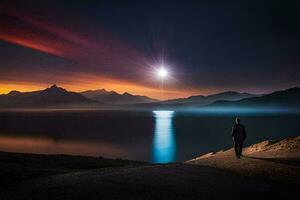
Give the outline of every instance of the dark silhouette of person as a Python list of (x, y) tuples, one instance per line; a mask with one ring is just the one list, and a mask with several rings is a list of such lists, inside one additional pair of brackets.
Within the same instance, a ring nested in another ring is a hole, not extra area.
[(243, 144), (246, 138), (246, 130), (245, 126), (240, 123), (241, 120), (238, 118), (236, 118), (234, 126), (232, 127), (232, 131), (231, 135), (234, 142), (234, 148), (236, 156), (239, 159), (241, 157), (242, 153)]

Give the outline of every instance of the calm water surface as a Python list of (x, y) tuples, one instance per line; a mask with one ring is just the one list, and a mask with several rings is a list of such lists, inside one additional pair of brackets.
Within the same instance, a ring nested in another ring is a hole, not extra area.
[[(236, 114), (204, 114), (192, 112), (156, 111), (150, 112), (104, 111), (50, 111), (48, 112), (0, 112), (0, 151), (7, 151), (41, 153), (60, 154), (86, 155), (130, 159), (148, 161), (159, 163), (182, 161), (210, 151), (214, 151), (231, 147), (232, 143), (230, 135), (230, 131)], [(289, 136), (297, 136), (300, 132), (300, 115), (296, 114), (251, 114), (244, 113), (239, 115), (247, 128), (248, 136), (246, 144), (250, 144), (261, 140), (270, 139), (277, 139)]]

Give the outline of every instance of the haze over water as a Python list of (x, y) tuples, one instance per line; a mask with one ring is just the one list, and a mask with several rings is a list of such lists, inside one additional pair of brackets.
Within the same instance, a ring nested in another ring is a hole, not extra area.
[[(230, 148), (232, 144), (230, 133), (236, 114), (232, 113), (228, 114), (205, 114), (197, 112), (151, 111), (147, 112), (115, 111), (56, 111), (54, 112), (1, 112), (0, 119), (0, 151), (9, 151), (54, 154), (68, 154), (98, 156), (148, 161), (159, 163), (173, 162), (187, 160), (199, 155), (207, 152)], [(250, 114), (244, 113), (239, 115), (247, 128), (248, 137), (246, 143), (247, 145), (267, 139), (277, 139), (297, 135), (300, 131), (300, 114), (272, 114), (268, 113)]]

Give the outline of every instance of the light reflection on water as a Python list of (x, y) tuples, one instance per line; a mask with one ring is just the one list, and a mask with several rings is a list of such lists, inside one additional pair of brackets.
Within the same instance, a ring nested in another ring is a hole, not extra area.
[(206, 113), (199, 110), (187, 112), (174, 111), (168, 111), (141, 112), (115, 111), (57, 112), (0, 112), (0, 151), (8, 151), (28, 153), (69, 154), (99, 156), (110, 158), (119, 158), (144, 161), (150, 161), (160, 163), (182, 161), (188, 160), (205, 153), (222, 149), (227, 149), (232, 147), (232, 141), (229, 132), (236, 116), (238, 116), (242, 119), (242, 123), (246, 125), (248, 135), (245, 145), (250, 145), (265, 140), (280, 139), (280, 138), (296, 136), (300, 133), (300, 114), (274, 113), (262, 113), (258, 114), (242, 112), (232, 113), (221, 112), (211, 113)]
[(153, 141), (152, 158), (152, 162), (157, 163), (165, 163), (172, 162), (176, 161), (176, 144), (174, 132), (173, 123), (174, 111), (153, 111), (154, 116), (155, 120), (154, 137)]
[(102, 156), (113, 158), (120, 158), (118, 157), (127, 158), (128, 153), (126, 148), (123, 148), (117, 145), (113, 144), (104, 143), (98, 142), (89, 142), (69, 141), (65, 141), (55, 142), (54, 140), (47, 138), (22, 137), (5, 136), (0, 135), (0, 151), (11, 152), (26, 153), (49, 154), (65, 154), (72, 155), (93, 156), (97, 157)]

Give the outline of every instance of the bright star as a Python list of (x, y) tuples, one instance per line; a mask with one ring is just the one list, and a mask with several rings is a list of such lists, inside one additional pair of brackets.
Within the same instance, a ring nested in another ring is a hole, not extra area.
[(157, 73), (159, 77), (164, 78), (168, 75), (168, 71), (163, 67), (161, 67), (161, 68), (157, 70)]

